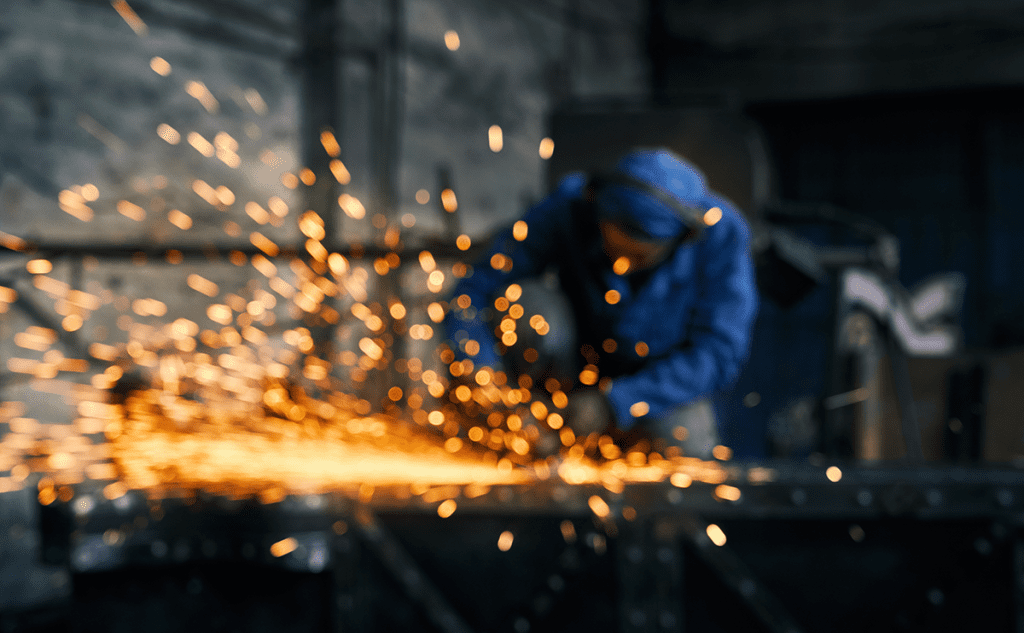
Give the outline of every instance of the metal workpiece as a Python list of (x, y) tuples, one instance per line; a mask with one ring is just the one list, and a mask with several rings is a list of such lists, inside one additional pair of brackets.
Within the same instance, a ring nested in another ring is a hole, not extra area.
[[(321, 616), (347, 632), (424, 627), (446, 632), (590, 630), (613, 621), (616, 631), (702, 631), (734, 626), (777, 633), (850, 629), (869, 613), (855, 607), (855, 595), (875, 596), (878, 613), (925, 623), (960, 617), (970, 602), (992, 609), (1005, 622), (1020, 622), (1023, 574), (1024, 480), (1017, 469), (726, 462), (720, 482), (631, 483), (612, 490), (596, 485), (569, 485), (554, 477), (531, 485), (383, 487), (314, 494), (275, 494), (242, 499), (196, 492), (158, 499), (134, 490), (109, 500), (98, 487), (40, 506), (41, 552), (79, 589), (145, 573), (154, 578), (180, 578), (186, 595), (200, 586), (219, 591), (218, 574), (297, 574), (329, 594)], [(810, 605), (799, 593), (833, 597), (835, 614)]]
[[(333, 534), (339, 522), (370, 535), (376, 522), (359, 520), (381, 512), (414, 515), (437, 515), (440, 502), (450, 499), (456, 516), (539, 516), (592, 517), (603, 532), (629, 540), (632, 528), (623, 527), (675, 516), (744, 519), (892, 519), (945, 520), (988, 518), (1015, 525), (1024, 514), (1024, 479), (1018, 469), (831, 466), (779, 465), (731, 466), (723, 483), (690, 482), (684, 489), (669, 482), (628, 484), (615, 493), (599, 485), (572, 485), (553, 479), (530, 485), (504, 485), (474, 489), (452, 486), (435, 487), (417, 496), (401, 485), (377, 489), (365, 503), (356, 493), (289, 495), (269, 503), (258, 498), (238, 499), (202, 493), (155, 499), (137, 490), (110, 500), (98, 489), (81, 488), (69, 501), (55, 500), (41, 507), (44, 558), (50, 563), (69, 562), (79, 571), (99, 570), (137, 561), (243, 558), (262, 561), (293, 558), (272, 555), (268, 546), (293, 534)], [(288, 554), (309, 547), (290, 548)]]

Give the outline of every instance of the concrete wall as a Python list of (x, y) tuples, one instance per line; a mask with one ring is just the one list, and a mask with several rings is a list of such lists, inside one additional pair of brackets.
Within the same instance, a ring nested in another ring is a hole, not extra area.
[[(0, 160), (3, 190), (0, 229), (30, 239), (64, 240), (95, 239), (169, 241), (182, 239), (232, 241), (221, 225), (229, 218), (245, 226), (244, 202), (276, 195), (294, 203), (297, 193), (281, 185), (280, 174), (299, 169), (298, 118), (301, 112), (298, 69), (300, 2), (199, 3), (186, 0), (139, 0), (130, 4), (147, 30), (139, 36), (108, 2), (96, 0), (14, 0), (4, 3), (0, 45)], [(520, 213), (522, 199), (542, 195), (543, 163), (537, 152), (552, 105), (569, 97), (645, 95), (647, 74), (641, 36), (646, 11), (642, 1), (586, 3), (585, 8), (567, 14), (562, 2), (534, 1), (519, 3), (413, 0), (404, 3), (405, 49), (399, 60), (404, 90), (400, 135), (399, 212), (422, 213), (413, 199), (417, 189), (437, 190), (436, 168), (442, 164), (450, 166), (468, 227), (480, 233)], [(348, 192), (362, 199), (373, 197), (374, 117), (380, 115), (374, 87), (382, 66), (355, 53), (340, 54), (341, 129), (342, 155), (354, 178)], [(351, 0), (341, 2), (338, 34), (344, 47), (375, 52), (386, 63), (387, 3)], [(185, 137), (193, 131), (212, 143), (219, 132), (238, 142), (239, 168), (197, 153), (185, 139), (171, 146), (156, 133), (159, 124), (168, 124)], [(56, 199), (60, 191), (89, 183), (99, 188), (100, 199), (90, 204), (94, 220), (84, 223), (59, 210)], [(237, 202), (218, 212), (197, 198), (191, 186), (196, 178), (231, 189)], [(185, 207), (197, 225), (183, 236), (166, 220), (166, 210)], [(217, 102), (211, 111), (185, 91), (190, 81), (202, 82)], [(120, 199), (132, 202), (150, 211), (142, 222), (129, 220), (115, 210)], [(488, 148), (487, 129), (499, 124), (504, 132), (504, 149), (496, 154)], [(149, 67), (156, 56), (169, 62), (169, 74), (162, 76)], [(449, 51), (444, 38), (449, 29), (459, 33), (460, 48)], [(255, 93), (266, 104), (255, 110), (249, 100)], [(430, 226), (433, 205), (422, 220)], [(268, 149), (275, 157), (259, 160)]]

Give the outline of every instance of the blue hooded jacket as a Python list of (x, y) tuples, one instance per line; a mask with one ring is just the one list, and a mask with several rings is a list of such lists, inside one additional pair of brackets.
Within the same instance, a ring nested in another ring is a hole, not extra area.
[[(598, 207), (632, 215), (632, 220), (654, 237), (670, 237), (686, 230), (676, 211), (647, 194), (632, 188), (612, 186), (599, 192), (596, 206), (582, 203), (588, 179), (583, 173), (565, 177), (556, 190), (526, 213), (527, 237), (516, 241), (510, 228), (498, 234), (490, 251), (475, 264), (472, 275), (460, 281), (453, 294), (467, 294), (476, 308), (486, 307), (495, 293), (511, 283), (539, 275), (554, 266), (576, 315), (579, 343), (591, 345), (600, 356), (599, 375), (613, 378), (607, 393), (621, 430), (631, 428), (637, 421), (629, 411), (635, 403), (646, 402), (649, 416), (657, 417), (727, 386), (737, 375), (747, 355), (758, 299), (749, 247), (750, 235), (746, 222), (728, 201), (708, 191), (700, 171), (667, 150), (640, 150), (624, 157), (616, 170), (666, 191), (687, 206), (722, 209), (721, 219), (704, 229), (699, 240), (681, 245), (653, 269), (625, 276), (615, 274), (603, 249), (594, 209)], [(468, 314), (454, 305), (447, 322), (449, 339), (476, 340), (481, 351), (472, 358), (478, 366), (500, 364), (491, 329), (475, 310)], [(488, 263), (497, 252), (511, 259), (511, 269), (497, 270)], [(602, 353), (602, 342), (611, 337), (618, 345), (613, 354)], [(604, 297), (609, 289), (619, 291), (620, 301), (610, 305)], [(637, 354), (638, 343), (647, 344), (647, 354)]]

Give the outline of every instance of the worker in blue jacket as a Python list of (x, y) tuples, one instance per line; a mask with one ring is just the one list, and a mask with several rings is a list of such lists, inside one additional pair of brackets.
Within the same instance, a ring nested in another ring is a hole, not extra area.
[[(709, 396), (735, 379), (747, 354), (758, 301), (746, 222), (727, 200), (708, 190), (699, 169), (666, 149), (642, 149), (626, 154), (611, 174), (573, 174), (563, 179), (552, 194), (531, 208), (517, 225), (498, 234), (490, 249), (457, 286), (446, 328), (455, 353), (472, 360), (475, 366), (529, 376), (543, 386), (554, 375), (569, 396), (566, 420), (578, 434), (600, 431), (649, 439), (655, 448), (679, 447), (686, 455), (707, 457), (719, 439)], [(492, 307), (496, 296), (516, 282), (528, 289), (518, 301), (531, 308), (517, 323), (515, 343), (507, 346), (497, 340), (495, 323), (509, 316)], [(525, 280), (540, 278), (556, 274), (561, 289), (555, 294)], [(531, 312), (548, 309), (554, 316), (530, 320)], [(567, 317), (558, 317), (558, 305), (567, 305)]]

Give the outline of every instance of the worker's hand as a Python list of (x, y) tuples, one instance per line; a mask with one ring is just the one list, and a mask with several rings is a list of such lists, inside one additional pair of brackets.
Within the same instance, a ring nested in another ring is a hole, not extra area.
[(565, 412), (567, 424), (573, 429), (577, 436), (585, 436), (595, 432), (605, 432), (614, 427), (615, 423), (614, 411), (606, 396), (599, 389), (585, 389), (571, 393)]

